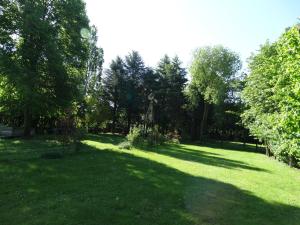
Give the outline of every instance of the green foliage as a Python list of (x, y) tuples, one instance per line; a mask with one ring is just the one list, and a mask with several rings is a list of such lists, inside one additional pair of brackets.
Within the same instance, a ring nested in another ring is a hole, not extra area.
[(119, 144), (118, 145), (119, 148), (122, 149), (130, 150), (132, 146), (132, 145), (129, 141), (126, 141), (122, 142)]
[(119, 57), (118, 57), (114, 60), (112, 60), (108, 70), (105, 71), (105, 75), (106, 75), (103, 80), (103, 93), (104, 101), (107, 102), (110, 107), (112, 120), (111, 130), (114, 132), (116, 131), (116, 126), (120, 116), (119, 117), (120, 109), (125, 106), (124, 105), (126, 94), (125, 89), (126, 73), (125, 66), (123, 60)]
[(128, 133), (132, 124), (140, 121), (140, 116), (144, 109), (142, 104), (143, 100), (143, 91), (144, 87), (142, 78), (145, 73), (146, 69), (143, 59), (137, 51), (133, 51), (126, 56), (125, 57), (125, 64), (126, 76), (125, 87), (126, 97), (124, 102), (124, 106), (126, 115), (127, 129)]
[(225, 48), (222, 46), (217, 46), (213, 47), (206, 47), (197, 49), (194, 54), (193, 60), (190, 68), (190, 72), (192, 77), (191, 85), (195, 86), (204, 98), (205, 101), (211, 104), (216, 104), (223, 100), (224, 100), (227, 89), (228, 89), (229, 81), (232, 80), (241, 67), (241, 62), (238, 55), (230, 50)]
[(101, 88), (101, 81), (102, 67), (104, 60), (104, 56), (103, 49), (98, 47), (97, 48), (98, 41), (97, 30), (95, 26), (92, 26), (89, 35), (87, 39), (88, 43), (88, 56), (86, 72), (86, 76), (84, 82), (84, 92), (85, 96), (90, 96), (97, 97), (94, 95), (97, 95)]
[[(225, 120), (225, 115), (224, 110), (220, 110), (227, 99), (227, 102), (231, 101), (230, 93), (235, 92), (235, 94), (237, 89), (236, 87), (239, 80), (237, 73), (241, 68), (241, 62), (239, 56), (234, 52), (222, 46), (215, 46), (213, 47), (205, 47), (197, 49), (194, 53), (193, 60), (190, 67), (191, 81), (186, 91), (186, 95), (191, 105), (187, 108), (194, 114), (201, 105), (203, 105), (201, 111), (202, 117), (200, 131), (200, 139), (203, 139), (207, 134), (208, 128), (207, 130), (208, 115), (214, 108), (216, 118), (215, 121), (219, 121), (218, 127), (221, 129), (224, 127), (223, 124)], [(198, 119), (194, 118), (192, 119), (196, 121)]]
[(6, 104), (5, 111), (11, 113), (12, 119), (14, 109), (13, 102), (23, 106), (17, 111), (22, 111), (23, 120), (26, 134), (30, 132), (33, 121), (38, 119), (41, 116), (53, 116), (58, 114), (74, 102), (79, 100), (81, 96), (80, 89), (84, 76), (88, 54), (88, 47), (87, 40), (81, 36), (81, 29), (89, 29), (89, 22), (85, 10), (85, 5), (81, 0), (63, 1), (54, 0), (20, 1), (13, 1), (5, 0), (1, 2), (3, 14), (0, 19), (0, 69), (6, 79), (7, 84), (4, 90), (6, 93), (13, 89), (15, 93), (10, 99), (8, 95), (2, 94), (3, 99), (2, 102)]
[(247, 106), (243, 116), (243, 122), (250, 130), (251, 134), (264, 141), (269, 149), (281, 160), (288, 161), (291, 165), (295, 165), (296, 159), (300, 160), (300, 145), (299, 141), (300, 133), (300, 97), (300, 88), (299, 84), (300, 80), (300, 68), (299, 64), (300, 54), (300, 37), (299, 28), (296, 26), (287, 30), (277, 41), (272, 44), (267, 43), (261, 47), (260, 52), (250, 59), (250, 68), (251, 72), (247, 78), (245, 90), (243, 92), (243, 98)]
[(165, 138), (167, 141), (167, 142), (176, 144), (180, 144), (180, 141), (181, 137), (178, 132), (179, 131), (173, 131), (175, 132), (170, 132), (167, 134), (166, 134)]
[(163, 144), (166, 140), (166, 137), (159, 131), (159, 127), (156, 125), (147, 132), (146, 141), (149, 146), (155, 146)]
[(166, 137), (162, 134), (160, 133), (159, 128), (157, 125), (152, 128), (148, 128), (147, 132), (140, 126), (135, 126), (131, 129), (129, 133), (126, 137), (127, 139), (133, 147), (134, 146), (139, 147), (139, 146), (143, 147), (144, 146), (156, 146), (162, 144), (166, 141)]
[(185, 99), (183, 91), (185, 87), (187, 81), (186, 76), (186, 69), (182, 67), (182, 64), (178, 57), (171, 58), (166, 54), (160, 61), (157, 68), (157, 72), (159, 77), (158, 88), (154, 93), (157, 101), (155, 121), (164, 131), (168, 132), (172, 132), (177, 129), (181, 128), (183, 124), (184, 113), (183, 106), (185, 102)]
[(145, 139), (144, 140), (144, 136), (143, 132), (144, 133), (142, 128), (137, 126), (134, 126), (134, 127), (130, 129), (130, 131), (126, 137), (128, 141), (129, 141), (131, 145), (135, 146), (143, 144)]
[(111, 113), (111, 109), (109, 104), (104, 97), (103, 90), (100, 90), (97, 95), (87, 96), (85, 99), (85, 104), (86, 104), (84, 108), (85, 110), (85, 115), (84, 119), (85, 125), (88, 129), (89, 130), (105, 128), (112, 117)]
[(105, 102), (102, 101), (103, 93), (103, 88), (101, 83), (102, 67), (104, 61), (103, 54), (103, 49), (98, 47), (98, 42), (97, 29), (93, 25), (90, 32), (87, 30), (86, 38), (88, 42), (88, 58), (87, 62), (86, 73), (84, 81), (83, 94), (82, 98), (80, 105), (79, 116), (83, 125), (88, 129), (92, 129), (103, 126), (104, 120), (108, 119), (107, 113), (108, 111)]
[[(185, 99), (183, 92), (186, 81), (186, 72), (177, 56), (172, 59), (166, 56), (161, 60), (156, 70), (145, 67), (142, 58), (137, 51), (133, 51), (126, 56), (124, 60), (119, 57), (112, 61), (109, 69), (105, 72), (105, 76), (103, 80), (103, 88), (104, 92), (103, 99), (106, 105), (109, 105), (111, 113), (111, 130), (113, 131), (128, 133), (133, 124), (143, 125), (151, 128), (154, 124), (158, 124), (164, 132), (173, 131), (180, 128), (183, 122), (183, 117), (184, 113), (183, 106)], [(151, 111), (151, 122), (149, 122), (149, 111)]]

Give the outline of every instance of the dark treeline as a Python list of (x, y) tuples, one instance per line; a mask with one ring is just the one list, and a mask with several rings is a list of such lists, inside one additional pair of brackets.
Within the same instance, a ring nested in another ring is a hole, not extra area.
[[(133, 51), (122, 59), (118, 57), (110, 63), (110, 67), (104, 73), (102, 80), (103, 94), (98, 100), (98, 104), (106, 106), (108, 112), (88, 121), (90, 130), (101, 130), (122, 133), (128, 133), (131, 127), (140, 125), (145, 126), (149, 126), (158, 125), (160, 132), (164, 134), (171, 133), (176, 133), (186, 138), (200, 139), (200, 135), (213, 138), (232, 140), (241, 140), (246, 136), (246, 132), (242, 127), (238, 125), (241, 108), (241, 102), (238, 96), (240, 91), (238, 85), (233, 85), (238, 83), (239, 79), (233, 79), (221, 90), (225, 93), (219, 93), (223, 98), (215, 103), (206, 102), (204, 96), (200, 93), (193, 93), (197, 91), (187, 78), (187, 71), (182, 65), (178, 57), (171, 58), (166, 55), (160, 60), (156, 68), (146, 67), (141, 57), (138, 52)], [(205, 106), (207, 109), (205, 122), (203, 121), (204, 111)]]

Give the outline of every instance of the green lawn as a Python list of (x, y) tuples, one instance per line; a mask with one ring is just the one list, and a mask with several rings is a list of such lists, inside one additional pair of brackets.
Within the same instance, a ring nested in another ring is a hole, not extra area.
[(220, 225), (300, 225), (300, 171), (268, 158), (262, 154), (253, 152), (249, 146), (244, 150), (241, 144), (227, 143), (221, 148), (216, 144), (205, 147), (187, 144), (178, 145), (174, 144), (167, 145), (145, 151), (141, 150), (119, 150), (117, 144), (124, 140), (121, 136), (106, 135), (90, 135), (84, 142), (81, 153), (67, 155), (60, 159), (41, 159), (40, 155), (45, 152), (62, 149), (59, 143), (51, 139), (39, 138), (32, 140), (1, 140), (0, 145), (0, 225), (61, 225), (183, 225), (187, 224)]

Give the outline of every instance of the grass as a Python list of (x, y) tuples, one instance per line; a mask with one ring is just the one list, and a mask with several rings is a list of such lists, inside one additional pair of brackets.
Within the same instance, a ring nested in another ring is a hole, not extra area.
[(40, 155), (50, 151), (59, 152), (63, 148), (58, 142), (50, 138), (38, 138), (31, 140), (1, 140), (0, 148), (0, 225), (38, 225), (42, 224), (83, 225), (179, 225), (191, 224), (212, 225), (300, 225), (300, 171), (268, 158), (262, 154), (253, 151), (254, 147), (248, 146), (244, 149), (239, 143), (225, 143), (221, 149), (216, 143), (205, 146), (200, 146), (188, 144), (170, 144), (147, 150), (120, 150), (117, 145), (125, 139), (120, 136), (107, 135), (89, 135), (84, 142), (80, 153), (67, 155), (59, 159), (42, 159)]

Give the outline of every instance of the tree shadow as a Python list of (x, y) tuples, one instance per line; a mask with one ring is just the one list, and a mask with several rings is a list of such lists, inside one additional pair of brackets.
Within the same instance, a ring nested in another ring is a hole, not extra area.
[[(152, 147), (144, 145), (139, 148), (139, 149), (153, 152), (179, 159), (187, 161), (200, 163), (202, 164), (214, 166), (221, 167), (229, 169), (245, 169), (252, 170), (256, 171), (269, 172), (268, 170), (254, 166), (248, 164), (244, 162), (236, 160), (228, 159), (221, 157), (221, 154), (211, 152), (196, 150), (198, 151), (176, 144), (165, 144), (156, 147)], [(89, 140), (97, 141), (104, 143), (108, 143), (116, 145), (120, 143), (125, 140), (124, 136), (109, 134), (103, 134), (99, 135), (94, 135), (88, 136)], [(205, 147), (216, 148), (221, 149), (218, 143), (210, 143), (201, 147)], [(238, 148), (238, 143), (227, 143), (228, 149), (231, 145), (234, 148)], [(248, 146), (248, 151), (252, 151), (252, 146)]]
[(0, 140), (0, 162), (13, 162), (19, 160), (30, 160), (34, 158), (39, 158), (41, 154), (41, 153), (46, 152), (61, 151), (63, 147), (62, 144), (57, 141), (54, 136), (48, 136), (47, 138), (43, 137), (38, 137), (34, 139), (27, 139), (29, 140), (18, 138)]
[[(172, 157), (182, 160), (193, 162), (219, 167), (230, 169), (246, 169), (256, 171), (269, 172), (268, 170), (254, 166), (248, 164), (244, 162), (236, 160), (228, 159), (221, 157), (221, 154), (199, 150), (199, 149), (195, 150), (176, 144), (166, 144), (156, 147), (151, 147), (143, 146), (139, 149), (153, 152)], [(124, 136), (109, 134), (103, 134), (99, 135), (88, 135), (89, 140), (97, 141), (104, 143), (108, 143), (116, 145), (120, 143), (125, 140)], [(202, 146), (203, 147), (220, 148), (217, 143), (213, 143)], [(227, 148), (231, 147), (238, 149), (239, 143), (227, 143)], [(247, 146), (248, 151), (252, 151), (252, 146)]]
[(89, 140), (95, 141), (103, 143), (107, 143), (117, 145), (122, 142), (125, 141), (125, 137), (121, 135), (113, 134), (106, 133), (106, 134), (95, 135), (93, 134), (89, 134), (85, 137)]
[(270, 203), (232, 185), (201, 177), (192, 176), (148, 159), (137, 157), (125, 152), (118, 152), (107, 150), (100, 150), (90, 146), (83, 145), (84, 152), (58, 160), (49, 160), (33, 159), (29, 161), (23, 161), (10, 165), (1, 165), (0, 176), (2, 183), (0, 187), (0, 216), (2, 224), (79, 224), (94, 225), (98, 224), (125, 225), (131, 224), (140, 225), (150, 224), (161, 225), (176, 224), (181, 225), (190, 224), (221, 225), (251, 225), (256, 224), (271, 225), (297, 225), (297, 221), (300, 221), (300, 208), (277, 203)]
[(253, 144), (241, 143), (237, 142), (223, 141), (210, 140), (206, 142), (200, 142), (202, 143), (197, 142), (185, 143), (199, 146), (204, 147), (217, 148), (221, 150), (229, 150), (234, 151), (249, 152), (265, 154), (265, 149), (260, 145), (256, 148), (257, 147)]
[(167, 144), (169, 145), (164, 145), (153, 148), (147, 148), (147, 151), (151, 151), (160, 154), (168, 156), (187, 161), (200, 163), (202, 164), (225, 168), (230, 169), (243, 169), (252, 170), (256, 171), (269, 172), (268, 170), (250, 165), (244, 162), (236, 160), (229, 159), (221, 157), (223, 155), (219, 154), (205, 151), (198, 150), (200, 149), (194, 150), (190, 149), (177, 144)]

